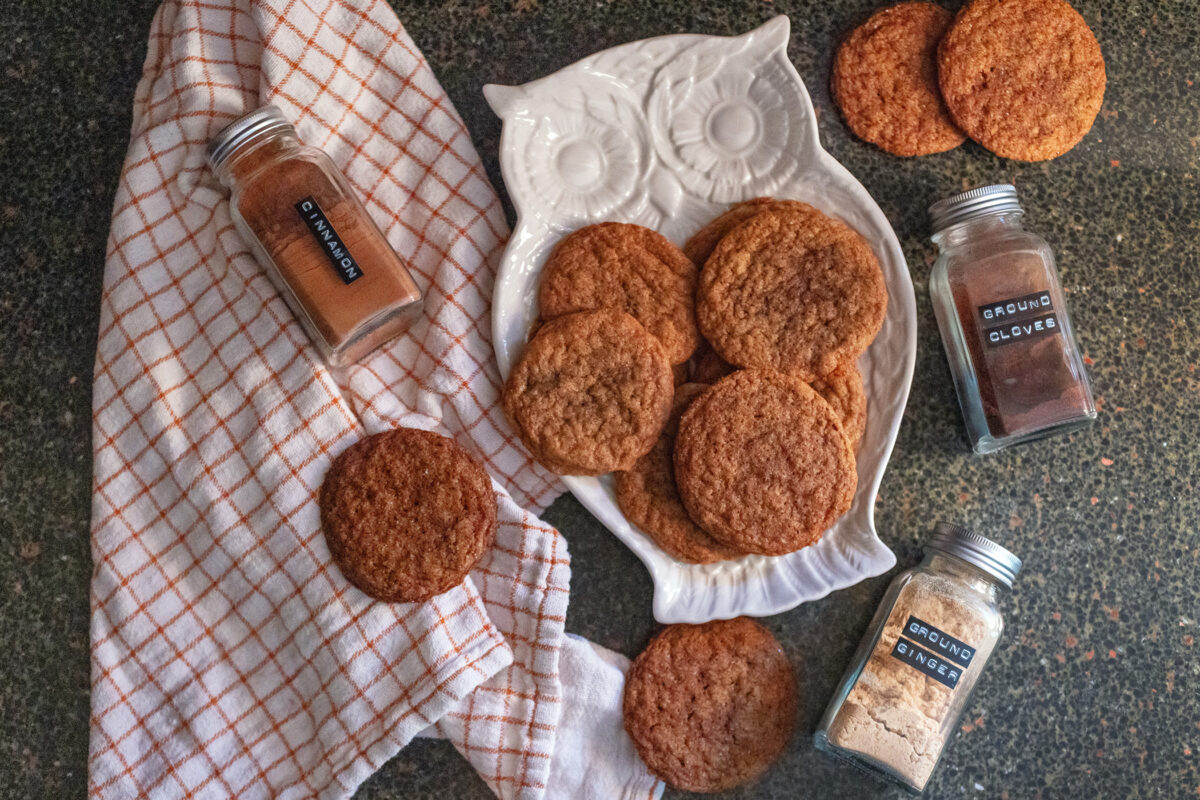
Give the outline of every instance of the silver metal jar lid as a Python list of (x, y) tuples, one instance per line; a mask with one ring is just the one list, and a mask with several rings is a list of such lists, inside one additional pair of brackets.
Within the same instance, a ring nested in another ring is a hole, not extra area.
[(1017, 196), (1016, 188), (1010, 184), (995, 184), (972, 189), (934, 203), (929, 209), (933, 228), (935, 233), (973, 218), (989, 214), (1022, 211)]
[(934, 549), (966, 561), (993, 576), (1010, 588), (1022, 566), (1022, 560), (1012, 552), (968, 528), (950, 523), (938, 522), (935, 526), (934, 533), (926, 545), (926, 549)]
[(244, 115), (226, 126), (211, 139), (207, 147), (208, 159), (214, 171), (235, 151), (244, 144), (255, 138), (271, 133), (288, 132), (294, 133), (294, 127), (276, 106), (266, 105)]

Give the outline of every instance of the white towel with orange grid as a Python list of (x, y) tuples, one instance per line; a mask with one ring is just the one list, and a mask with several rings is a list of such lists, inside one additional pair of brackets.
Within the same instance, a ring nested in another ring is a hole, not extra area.
[[(429, 725), (452, 741), (501, 798), (656, 797), (662, 788), (636, 759), (619, 723), (621, 659), (563, 634), (570, 568), (564, 539), (534, 516), (562, 490), (558, 480), (528, 459), (496, 406), (500, 386), (490, 344), (489, 311), (494, 271), (508, 233), (502, 211), (459, 116), (388, 4), (373, 0), (166, 0), (154, 19), (144, 73), (136, 93), (130, 146), (116, 196), (106, 263), (95, 374), (90, 795), (96, 798), (163, 797), (342, 798)], [(220, 126), (268, 101), (285, 111), (307, 143), (323, 148), (339, 165), (426, 292), (425, 316), (410, 333), (342, 373), (329, 373), (234, 229), (225, 197), (205, 164), (205, 144)], [(332, 457), (364, 434), (400, 425), (431, 429), (453, 437), (483, 460), (495, 481), (501, 516), (496, 545), (461, 586), (421, 605), (376, 603), (349, 585), (329, 560), (314, 499)]]

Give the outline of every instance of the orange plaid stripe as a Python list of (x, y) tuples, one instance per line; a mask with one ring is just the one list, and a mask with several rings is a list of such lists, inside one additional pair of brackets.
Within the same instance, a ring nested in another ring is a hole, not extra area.
[[(562, 537), (523, 509), (543, 509), (562, 487), (516, 443), (498, 408), (500, 382), (492, 361), (489, 315), (494, 270), (507, 234), (502, 213), (460, 119), (387, 3), (364, 0), (167, 0), (154, 19), (144, 75), (135, 99), (133, 135), (113, 209), (94, 384), (94, 447), (91, 797), (344, 797), (421, 730), (435, 721), (502, 797), (537, 797), (544, 788), (561, 700), (558, 661), (567, 601), (569, 561)], [(204, 145), (221, 124), (260, 102), (275, 102), (295, 121), (303, 139), (330, 152), (427, 291), (426, 318), (404, 337), (339, 375), (328, 373), (234, 229), (221, 191), (204, 163)], [(372, 603), (331, 568), (314, 499), (331, 457), (363, 433), (398, 425), (438, 429), (480, 455), (497, 481), (501, 523), (496, 546), (463, 585), (423, 605)]]

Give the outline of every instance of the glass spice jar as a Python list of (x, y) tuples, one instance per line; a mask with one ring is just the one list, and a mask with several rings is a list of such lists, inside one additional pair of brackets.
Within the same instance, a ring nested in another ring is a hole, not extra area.
[(1083, 362), (1074, 338), (1052, 251), (1043, 239), (1021, 228), (1022, 210), (1012, 185), (993, 185), (970, 190), (934, 204), (930, 209), (939, 254), (930, 274), (930, 294), (965, 422), (968, 436), (975, 453), (991, 453), (1005, 446), (1088, 425), (1097, 414)]
[(924, 562), (898, 575), (889, 587), (813, 738), (817, 747), (919, 792), (924, 789), (1002, 632), (1004, 623), (998, 608), (999, 587), (1010, 588), (1022, 564), (1018, 556), (967, 528), (939, 522), (926, 546)]
[(354, 362), (409, 328), (422, 311), (422, 295), (408, 271), (343, 176), (323, 151), (301, 144), (295, 130), (277, 107), (265, 106), (243, 116), (220, 131), (208, 145), (209, 162), (220, 181), (230, 189), (231, 214), (234, 223), (327, 363), (334, 367)]

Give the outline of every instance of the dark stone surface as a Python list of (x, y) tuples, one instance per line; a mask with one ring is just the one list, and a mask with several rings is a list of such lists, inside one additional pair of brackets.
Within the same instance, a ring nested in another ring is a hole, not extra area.
[[(830, 104), (826, 80), (836, 39), (877, 4), (868, 0), (816, 2), (474, 2), (401, 4), (400, 13), (463, 114), (496, 184), (499, 126), (479, 94), (484, 82), (524, 83), (602, 47), (675, 31), (738, 33), (782, 12), (793, 19), (792, 57), (820, 110), (822, 141), (871, 191), (897, 229), (917, 285), (920, 333), (917, 373), (901, 435), (876, 508), (878, 529), (904, 566), (912, 564), (933, 518), (963, 521), (1008, 543), (1028, 565), (1006, 607), (1009, 629), (927, 794), (937, 798), (1185, 798), (1200, 793), (1200, 507), (1195, 484), (1200, 471), (1200, 313), (1200, 203), (1196, 180), (1200, 108), (1200, 2), (1081, 1), (1077, 5), (1099, 36), (1110, 78), (1102, 116), (1081, 146), (1054, 162), (1030, 165), (1003, 161), (972, 144), (946, 154), (913, 160), (892, 158), (852, 138)], [(0, 259), (0, 698), (0, 797), (78, 797), (86, 788), (88, 660), (87, 647), (90, 378), (107, 223), (153, 2), (24, 1), (0, 14), (0, 170)], [(980, 459), (969, 455), (924, 284), (933, 255), (923, 208), (958, 187), (998, 180), (1016, 181), (1032, 228), (1054, 245), (1102, 411), (1093, 429)], [(806, 704), (795, 744), (759, 784), (727, 796), (754, 798), (900, 797), (897, 791), (813, 752), (810, 733), (889, 579), (884, 576), (769, 620), (800, 671)], [(649, 578), (634, 558), (568, 497), (547, 515), (570, 539), (574, 577), (568, 628), (633, 656), (653, 632)], [(362, 788), (360, 798), (485, 798), (489, 790), (447, 744), (416, 741)]]

